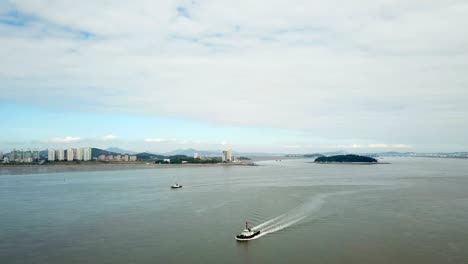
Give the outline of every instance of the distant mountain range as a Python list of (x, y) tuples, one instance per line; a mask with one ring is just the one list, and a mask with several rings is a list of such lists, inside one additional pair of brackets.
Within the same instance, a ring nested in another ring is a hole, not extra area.
[(104, 150), (115, 153), (124, 154), (137, 154), (138, 152), (127, 150), (122, 149), (117, 147), (110, 147)]
[(114, 155), (125, 154), (123, 153), (115, 152), (102, 149), (96, 148), (92, 148), (91, 153), (92, 151), (92, 157), (98, 157), (100, 155)]
[(179, 149), (172, 151), (163, 153), (163, 155), (167, 156), (180, 155), (192, 156), (196, 153), (203, 156), (220, 156), (222, 152), (221, 150), (217, 150), (209, 151), (211, 150), (206, 151), (193, 149), (194, 148), (190, 148), (188, 149)]
[[(150, 152), (152, 151), (138, 152), (129, 150), (125, 150), (117, 147), (111, 147), (104, 150), (109, 152), (123, 154), (143, 154), (159, 156), (168, 156), (183, 155), (191, 157), (196, 153), (203, 156), (213, 157), (214, 156), (220, 156), (223, 150), (199, 150), (191, 148), (185, 149), (177, 149), (172, 151), (166, 152)], [(242, 155), (243, 156), (261, 156), (276, 155), (269, 153), (260, 153), (238, 152), (233, 152), (234, 155), (238, 156)]]
[(165, 156), (183, 155), (188, 156), (192, 156), (196, 153), (197, 153), (204, 156), (217, 156), (221, 155), (221, 150), (208, 151), (198, 150), (192, 148), (186, 149), (178, 149), (171, 151), (162, 153), (158, 152), (152, 152), (148, 151), (142, 152), (138, 152), (130, 150), (127, 150), (116, 147), (110, 147), (106, 149), (105, 150), (105, 151), (122, 154), (144, 154), (148, 155)]
[[(182, 155), (192, 157), (197, 153), (200, 155), (210, 157), (217, 157), (221, 156), (222, 150), (197, 150), (192, 148), (184, 149), (179, 149), (172, 151), (163, 153), (149, 152), (138, 152), (130, 150), (127, 150), (116, 147), (110, 147), (106, 149), (92, 148), (92, 157), (97, 157), (102, 154), (107, 155), (114, 155), (123, 154), (136, 155), (138, 160), (151, 160), (165, 158), (172, 156)], [(452, 158), (468, 158), (468, 152), (435, 152), (429, 153), (407, 152), (401, 152), (389, 151), (387, 152), (379, 152), (359, 153), (362, 155), (373, 157), (429, 157)], [(326, 152), (321, 152), (306, 154), (292, 154), (270, 153), (248, 152), (232, 152), (235, 157), (245, 156), (244, 157), (278, 156), (314, 158), (315, 157), (326, 156), (345, 155), (350, 153), (340, 150), (342, 151)], [(42, 159), (47, 159), (47, 150), (43, 150), (39, 152)], [(9, 155), (9, 153), (4, 153), (4, 155)]]

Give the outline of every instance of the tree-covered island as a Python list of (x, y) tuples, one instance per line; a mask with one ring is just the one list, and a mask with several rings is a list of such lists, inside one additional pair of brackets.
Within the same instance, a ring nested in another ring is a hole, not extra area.
[(377, 160), (371, 157), (357, 155), (351, 154), (347, 154), (349, 155), (339, 155), (326, 157), (326, 156), (316, 158), (314, 162), (319, 163), (377, 163)]

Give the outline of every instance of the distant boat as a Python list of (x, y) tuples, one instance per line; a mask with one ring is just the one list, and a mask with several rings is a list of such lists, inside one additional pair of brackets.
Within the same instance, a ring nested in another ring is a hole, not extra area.
[(184, 186), (177, 184), (179, 183), (176, 183), (170, 187), (173, 189), (176, 189), (181, 188)]
[(251, 240), (258, 236), (260, 234), (260, 230), (255, 231), (251, 230), (248, 226), (248, 222), (246, 222), (245, 225), (245, 229), (238, 235), (236, 235), (235, 239), (239, 241), (246, 241)]

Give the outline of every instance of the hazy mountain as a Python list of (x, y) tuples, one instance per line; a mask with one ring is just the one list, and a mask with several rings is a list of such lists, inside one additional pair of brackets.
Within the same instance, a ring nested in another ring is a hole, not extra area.
[(167, 157), (157, 154), (150, 153), (146, 152), (142, 152), (144, 153), (140, 153), (136, 154), (137, 160), (149, 160), (162, 159)]
[(187, 149), (179, 149), (172, 151), (164, 153), (163, 155), (167, 156), (180, 155), (185, 155), (191, 157), (196, 153), (203, 156), (220, 156), (222, 152), (223, 151), (218, 150), (212, 151), (208, 151), (198, 150), (191, 148)]
[(110, 147), (106, 149), (106, 151), (122, 154), (135, 154), (138, 152), (127, 150), (126, 150), (116, 147)]
[(97, 157), (102, 154), (105, 155), (117, 155), (122, 153), (120, 153), (114, 152), (102, 149), (96, 148), (92, 148), (92, 157)]

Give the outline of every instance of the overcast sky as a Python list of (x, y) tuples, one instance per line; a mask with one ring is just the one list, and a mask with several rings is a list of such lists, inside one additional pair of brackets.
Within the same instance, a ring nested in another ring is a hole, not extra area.
[(0, 95), (1, 126), (0, 150), (7, 151), (11, 148), (75, 146), (117, 146), (133, 150), (166, 151), (179, 148), (215, 149), (228, 148), (235, 150), (297, 153), (342, 150), (357, 152), (376, 151), (468, 151), (468, 2), (464, 0), (355, 0), (349, 1), (327, 0), (287, 1), (265, 0), (228, 1), (218, 0), (166, 1), (24, 0), (14, 1), (2, 0), (0, 4)]

